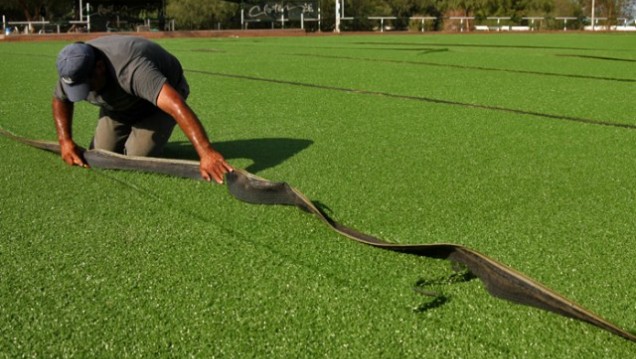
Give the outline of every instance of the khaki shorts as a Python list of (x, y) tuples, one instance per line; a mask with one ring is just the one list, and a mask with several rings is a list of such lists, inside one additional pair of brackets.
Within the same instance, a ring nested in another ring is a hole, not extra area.
[[(176, 123), (172, 117), (154, 106), (149, 106), (149, 110), (144, 115), (133, 118), (124, 114), (100, 110), (99, 119), (93, 140), (90, 147), (133, 156), (142, 156), (159, 157), (170, 137)], [(189, 87), (184, 77), (176, 90), (186, 99), (189, 94)]]
[(158, 109), (151, 114), (136, 121), (128, 121), (117, 118), (113, 118), (112, 114), (107, 114), (101, 111), (91, 148), (101, 149), (132, 156), (144, 156), (157, 157), (161, 155), (165, 146), (169, 139), (176, 124), (175, 120), (171, 116)]

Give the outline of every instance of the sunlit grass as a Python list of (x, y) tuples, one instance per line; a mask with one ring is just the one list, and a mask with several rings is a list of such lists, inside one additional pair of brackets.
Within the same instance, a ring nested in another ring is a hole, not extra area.
[[(213, 141), (235, 166), (249, 168), (264, 177), (287, 181), (327, 207), (335, 218), (357, 229), (399, 243), (453, 242), (474, 248), (521, 271), (627, 329), (636, 329), (635, 287), (631, 283), (635, 235), (635, 120), (632, 104), (636, 55), (632, 36), (588, 34), (502, 35), (368, 36), (341, 36), (271, 39), (179, 39), (159, 41), (181, 59), (193, 91), (189, 103), (200, 116)], [(155, 175), (69, 168), (56, 157), (0, 138), (0, 312), (0, 354), (7, 357), (36, 356), (365, 357), (632, 357), (633, 344), (588, 325), (489, 297), (478, 280), (431, 286), (449, 299), (437, 307), (411, 289), (421, 280), (444, 284), (452, 272), (446, 262), (385, 252), (356, 244), (329, 231), (317, 220), (293, 208), (248, 205), (232, 199), (222, 186)], [(50, 103), (55, 78), (54, 58), (65, 43), (0, 43), (0, 74), (4, 84), (0, 101), (0, 126), (26, 137), (55, 140)], [(85, 146), (91, 139), (97, 114), (94, 106), (78, 105), (74, 127), (76, 140)], [(171, 157), (197, 158), (178, 130), (166, 152)]]

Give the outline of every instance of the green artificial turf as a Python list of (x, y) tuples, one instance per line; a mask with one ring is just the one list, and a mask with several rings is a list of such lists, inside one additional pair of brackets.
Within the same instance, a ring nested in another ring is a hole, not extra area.
[[(522, 272), (628, 330), (636, 330), (636, 287), (633, 282), (636, 199), (636, 119), (632, 105), (636, 79), (636, 46), (631, 34), (552, 34), (339, 36), (289, 38), (175, 39), (158, 41), (180, 58), (193, 91), (189, 101), (205, 125), (214, 144), (235, 167), (243, 167), (271, 180), (285, 180), (327, 208), (332, 217), (352, 227), (397, 243), (457, 243), (473, 248)], [(490, 297), (478, 280), (456, 281), (448, 262), (387, 252), (356, 244), (328, 230), (320, 221), (294, 208), (248, 205), (232, 199), (223, 186), (150, 174), (70, 168), (54, 156), (0, 137), (0, 357), (306, 357), (353, 358), (492, 357), (625, 358), (636, 355), (635, 344), (586, 324)], [(50, 104), (56, 78), (54, 60), (64, 42), (0, 43), (0, 126), (26, 137), (55, 140)], [(90, 141), (97, 113), (90, 104), (76, 105), (75, 139), (84, 146)], [(197, 159), (183, 134), (176, 130), (165, 156)], [(423, 289), (442, 293), (437, 300), (421, 295), (411, 288), (425, 282)]]

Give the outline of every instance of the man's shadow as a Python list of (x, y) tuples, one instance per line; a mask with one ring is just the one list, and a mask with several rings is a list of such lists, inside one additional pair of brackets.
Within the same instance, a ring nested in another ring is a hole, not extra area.
[[(244, 170), (254, 173), (276, 166), (313, 144), (312, 140), (285, 138), (261, 138), (259, 139), (250, 139), (221, 142), (214, 142), (213, 147), (223, 155), (226, 159), (247, 158), (254, 162)], [(183, 159), (200, 160), (197, 154), (191, 143), (184, 141), (178, 142), (169, 142), (164, 149), (163, 157)]]

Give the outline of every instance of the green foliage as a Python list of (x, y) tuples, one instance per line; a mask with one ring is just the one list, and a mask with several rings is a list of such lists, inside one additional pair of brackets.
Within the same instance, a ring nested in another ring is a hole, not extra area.
[(3, 0), (0, 6), (0, 10), (3, 14), (8, 16), (17, 20), (38, 20), (44, 17), (49, 19), (58, 17), (70, 11), (74, 3), (67, 0)]
[(216, 29), (219, 25), (224, 27), (230, 23), (232, 17), (236, 16), (239, 5), (220, 0), (168, 0), (166, 11), (167, 17), (175, 19), (178, 29)]

